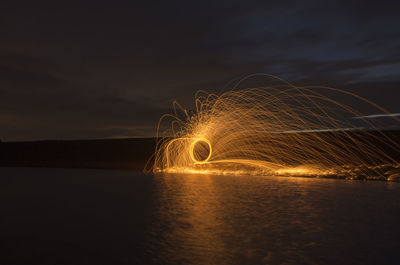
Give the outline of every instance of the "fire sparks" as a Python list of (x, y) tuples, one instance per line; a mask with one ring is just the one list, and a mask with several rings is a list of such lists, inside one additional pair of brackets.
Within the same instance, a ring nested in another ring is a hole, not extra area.
[[(201, 173), (215, 174), (308, 175), (320, 176), (338, 174), (354, 174), (349, 168), (357, 168), (359, 174), (370, 172), (372, 166), (375, 173), (382, 174), (379, 164), (396, 164), (400, 163), (384, 152), (382, 144), (391, 145), (396, 151), (400, 150), (399, 145), (376, 128), (370, 119), (362, 119), (363, 114), (353, 108), (324, 95), (324, 92), (334, 93), (342, 98), (347, 97), (382, 111), (386, 111), (371, 102), (351, 93), (332, 88), (298, 87), (283, 81), (283, 85), (276, 86), (236, 89), (217, 95), (199, 91), (195, 97), (195, 111), (190, 116), (188, 111), (175, 104), (174, 115), (166, 115), (161, 118), (158, 129), (168, 117), (172, 118), (171, 127), (158, 140), (152, 172)], [(374, 129), (378, 134), (359, 130), (360, 126)], [(184, 119), (177, 117), (180, 109), (184, 115)], [(361, 117), (353, 120), (354, 116)]]

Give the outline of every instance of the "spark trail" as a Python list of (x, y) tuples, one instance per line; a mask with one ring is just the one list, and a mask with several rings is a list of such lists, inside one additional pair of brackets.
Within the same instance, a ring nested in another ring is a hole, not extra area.
[[(383, 176), (388, 167), (398, 168), (399, 162), (384, 151), (384, 146), (388, 146), (398, 152), (400, 148), (398, 144), (377, 127), (367, 115), (348, 105), (344, 104), (333, 98), (348, 98), (358, 102), (356, 106), (367, 105), (375, 110), (390, 116), (389, 112), (366, 99), (346, 91), (327, 87), (299, 87), (276, 77), (264, 75), (278, 80), (282, 83), (276, 86), (256, 87), (241, 89), (235, 88), (219, 95), (200, 91), (195, 94), (195, 107), (193, 115), (174, 102), (174, 114), (166, 114), (160, 120), (157, 134), (158, 140), (151, 170), (158, 172), (230, 174), (281, 175), (296, 175), (319, 176), (335, 175), (351, 178), (367, 174), (377, 176)], [(159, 130), (165, 122), (169, 123), (169, 128), (163, 132)], [(391, 118), (399, 122), (397, 115), (392, 115)], [(184, 118), (180, 118), (179, 112), (183, 113)]]

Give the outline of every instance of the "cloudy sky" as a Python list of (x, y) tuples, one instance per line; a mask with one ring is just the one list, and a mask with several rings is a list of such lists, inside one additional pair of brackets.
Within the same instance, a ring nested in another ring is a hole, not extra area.
[[(152, 1), (82, 1), (6, 1), (0, 2), (0, 138), (4, 141), (50, 139), (66, 139), (153, 136), (159, 116), (170, 111), (172, 101), (178, 99), (189, 108), (194, 92), (200, 89), (214, 91), (233, 79), (260, 72), (277, 75), (296, 84), (327, 85), (355, 92), (374, 101), (395, 113), (400, 113), (400, 18), (396, 1), (309, 1), (215, 1), (161, 1), (159, 5)], [(373, 116), (379, 113), (366, 113)]]

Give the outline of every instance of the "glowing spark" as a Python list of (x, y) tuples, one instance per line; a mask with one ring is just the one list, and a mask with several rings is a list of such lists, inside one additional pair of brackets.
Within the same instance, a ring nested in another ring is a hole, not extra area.
[[(324, 87), (297, 87), (280, 79), (285, 84), (277, 86), (236, 89), (217, 95), (199, 91), (195, 97), (195, 111), (193, 116), (174, 101), (174, 115), (164, 115), (160, 120), (158, 127), (168, 118), (172, 118), (171, 126), (158, 141), (154, 157), (153, 172), (205, 173), (218, 174), (240, 174), (313, 175), (318, 176), (348, 174), (361, 174), (372, 171), (382, 175), (381, 164), (399, 165), (399, 162), (385, 153), (381, 147), (388, 144), (398, 152), (400, 146), (382, 132), (377, 135), (367, 131), (360, 131), (363, 127), (376, 129), (369, 118), (387, 116), (397, 121), (398, 114), (390, 114), (372, 102), (346, 91)], [(374, 108), (386, 114), (364, 116), (354, 109), (323, 95), (325, 91), (338, 94), (341, 98), (348, 97)], [(355, 116), (365, 124), (355, 126), (352, 122)], [(185, 118), (179, 118), (179, 109)]]
[[(195, 164), (203, 164), (207, 163), (211, 156), (212, 152), (212, 147), (210, 141), (205, 138), (198, 138), (193, 141), (190, 146), (190, 151), (189, 151), (191, 158)], [(201, 160), (198, 160), (198, 158), (196, 158), (196, 152), (198, 152), (198, 147), (197, 147), (199, 143), (206, 143), (208, 150), (208, 156)]]

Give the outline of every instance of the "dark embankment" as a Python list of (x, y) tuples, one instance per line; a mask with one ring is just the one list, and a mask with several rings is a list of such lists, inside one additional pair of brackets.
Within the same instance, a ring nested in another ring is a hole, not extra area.
[[(124, 169), (142, 170), (154, 152), (156, 138), (130, 138), (128, 139), (79, 140), (51, 141), (19, 142), (0, 142), (0, 166), (15, 167), (51, 167), (74, 168)], [(386, 131), (385, 135), (389, 137), (393, 142), (389, 143), (386, 138), (378, 132), (359, 132), (353, 132), (351, 136), (364, 143), (371, 142), (385, 153), (396, 160), (400, 162), (400, 154), (399, 149), (395, 145), (400, 146), (400, 131)], [(334, 144), (334, 139), (346, 137), (342, 132), (330, 133), (304, 133), (304, 137), (314, 137), (316, 136), (328, 139), (331, 144)], [(357, 150), (361, 147), (354, 142), (349, 140), (348, 145), (349, 149)]]
[(0, 142), (0, 166), (17, 167), (51, 167), (74, 168), (90, 168), (113, 169), (125, 169), (142, 170), (154, 151), (155, 143), (155, 138), (131, 138), (129, 139), (115, 139), (93, 140), (37, 141), (31, 142)]

